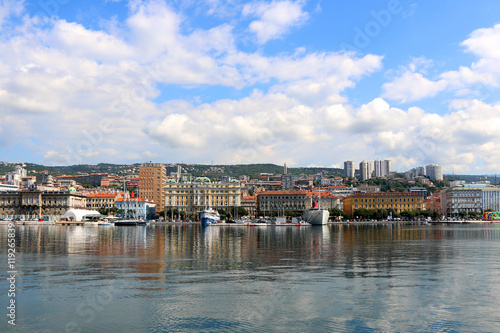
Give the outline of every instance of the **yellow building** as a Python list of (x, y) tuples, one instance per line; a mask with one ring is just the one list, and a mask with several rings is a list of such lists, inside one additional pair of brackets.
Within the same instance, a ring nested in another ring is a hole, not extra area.
[(164, 164), (148, 163), (143, 163), (139, 168), (139, 198), (146, 199), (144, 200), (150, 201), (156, 204), (156, 212), (162, 211), (165, 204), (165, 191), (164, 193), (166, 178), (166, 170)]
[(345, 213), (352, 217), (355, 210), (360, 208), (369, 209), (394, 209), (397, 213), (401, 213), (403, 211), (423, 210), (423, 196), (410, 192), (406, 193), (358, 193), (348, 197), (344, 198), (343, 208)]
[(173, 179), (169, 179), (166, 183), (165, 188), (165, 204), (164, 208), (167, 210), (172, 208), (180, 211), (184, 211), (189, 215), (194, 214), (206, 208), (210, 208), (217, 209), (222, 208), (228, 212), (233, 213), (234, 207), (238, 207), (241, 205), (240, 184), (236, 179), (229, 182), (211, 182), (209, 178), (205, 177), (198, 177), (192, 182), (177, 182)]

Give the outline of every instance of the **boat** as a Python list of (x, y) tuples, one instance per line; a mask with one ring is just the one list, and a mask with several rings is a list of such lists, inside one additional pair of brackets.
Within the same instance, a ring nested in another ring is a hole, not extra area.
[(148, 225), (150, 221), (146, 221), (141, 219), (119, 219), (121, 220), (116, 220), (114, 223), (115, 226), (133, 226)]
[(328, 221), (329, 217), (329, 211), (325, 209), (321, 209), (319, 208), (317, 203), (313, 202), (312, 208), (306, 210), (302, 216), (302, 218), (305, 223), (309, 223), (312, 225), (326, 225)]
[(98, 226), (113, 226), (114, 224), (114, 222), (112, 222), (107, 219), (102, 219), (104, 220), (99, 220), (98, 222)]
[(202, 210), (200, 216), (201, 218), (201, 222), (202, 226), (207, 226), (215, 223), (219, 223), (220, 217), (219, 213), (215, 210), (211, 208), (209, 208)]

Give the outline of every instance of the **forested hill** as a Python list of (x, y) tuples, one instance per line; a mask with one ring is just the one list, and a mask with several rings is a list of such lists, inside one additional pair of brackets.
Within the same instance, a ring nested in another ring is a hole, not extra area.
[[(224, 165), (184, 164), (180, 164), (184, 170), (191, 173), (195, 176), (199, 176), (204, 175), (209, 177), (218, 178), (224, 175), (235, 177), (246, 175), (252, 178), (257, 178), (262, 174), (278, 175), (283, 174), (285, 166), (267, 163), (269, 164), (246, 164)], [(84, 164), (67, 166), (47, 166), (30, 163), (25, 163), (29, 174), (33, 174), (33, 171), (37, 172), (47, 170), (51, 174), (55, 176), (66, 174), (89, 173), (109, 173), (120, 174), (125, 172), (138, 171), (139, 163), (127, 165), (117, 164), (102, 163), (95, 165)], [(305, 174), (314, 174), (322, 172), (328, 177), (335, 176), (343, 176), (343, 170), (338, 168), (318, 167), (289, 167), (287, 172), (294, 175)], [(485, 175), (446, 175), (445, 180), (464, 180), (468, 182), (477, 182), (485, 179)], [(15, 169), (13, 164), (6, 165), (0, 161), (0, 176)], [(495, 175), (488, 175), (487, 178), (492, 184), (496, 184), (500, 182), (500, 175), (497, 181)]]

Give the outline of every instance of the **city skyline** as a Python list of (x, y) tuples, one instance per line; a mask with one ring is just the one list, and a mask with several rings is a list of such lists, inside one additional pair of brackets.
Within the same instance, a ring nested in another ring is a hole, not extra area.
[(52, 0), (36, 2), (7, 0), (0, 4), (0, 159), (10, 162), (25, 161), (47, 165), (181, 161), (197, 164), (238, 164), (271, 163), (293, 167), (317, 166), (343, 168), (344, 161), (374, 161), (379, 158), (392, 161), (392, 169), (401, 171), (435, 163), (441, 165), (444, 174), (496, 174), (500, 167), (496, 153), (500, 147), (500, 134), (495, 129), (500, 123), (500, 53), (497, 46), (500, 42), (500, 3), (493, 1), (446, 1), (431, 3), (403, 0), (343, 2), (307, 1), (162, 1), (91, 1), (84, 3)]

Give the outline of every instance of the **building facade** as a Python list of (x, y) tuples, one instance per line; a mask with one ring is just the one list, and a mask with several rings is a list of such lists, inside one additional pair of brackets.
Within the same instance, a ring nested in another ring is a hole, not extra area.
[(23, 217), (27, 219), (37, 219), (46, 216), (52, 217), (57, 216), (62, 216), (68, 209), (86, 209), (86, 197), (82, 194), (73, 191), (63, 192), (20, 191), (15, 192), (0, 193), (0, 215), (3, 217)]
[(156, 214), (156, 206), (153, 202), (149, 202), (141, 198), (129, 199), (118, 198), (115, 202), (115, 207), (124, 211), (125, 216), (131, 218), (150, 219), (154, 219)]
[(368, 209), (394, 209), (396, 213), (401, 213), (403, 211), (423, 210), (423, 196), (415, 193), (406, 192), (404, 193), (357, 193), (349, 197), (344, 198), (343, 205), (344, 212), (354, 218), (354, 211), (361, 208)]
[(234, 179), (229, 182), (212, 182), (208, 177), (198, 177), (192, 182), (177, 182), (173, 179), (169, 179), (165, 186), (165, 204), (163, 209), (177, 209), (180, 211), (184, 211), (189, 215), (196, 214), (200, 211), (206, 208), (223, 209), (228, 212), (232, 212), (237, 207), (241, 206), (241, 200), (240, 185), (239, 181)]
[(352, 177), (350, 178), (354, 178), (355, 174), (355, 165), (354, 161), (345, 161), (344, 164), (344, 176), (347, 178)]
[(146, 200), (155, 203), (157, 212), (163, 211), (163, 207), (165, 206), (165, 194), (166, 172), (165, 166), (161, 164), (151, 163), (143, 163), (139, 168), (139, 197)]
[(258, 213), (262, 215), (268, 214), (270, 215), (278, 211), (278, 215), (282, 215), (284, 210), (290, 210), (296, 212), (301, 212), (311, 207), (311, 201), (307, 191), (268, 191), (257, 194), (257, 203)]
[(437, 180), (441, 180), (442, 182), (443, 178), (442, 167), (439, 165), (435, 164), (431, 164), (426, 166), (425, 167), (425, 174), (431, 179)]
[(377, 177), (384, 177), (389, 174), (392, 170), (392, 164), (390, 160), (386, 160), (378, 159), (374, 161), (374, 176)]
[(249, 216), (251, 217), (255, 217), (257, 209), (256, 210), (257, 198), (256, 196), (247, 196), (241, 198), (241, 207), (245, 208), (247, 211)]
[(364, 181), (365, 180), (370, 179), (372, 176), (373, 169), (373, 165), (371, 161), (367, 161), (365, 160), (361, 162), (360, 162), (359, 166), (360, 170), (360, 180)]
[(452, 218), (458, 217), (462, 214), (467, 214), (472, 213), (481, 214), (487, 211), (500, 211), (500, 187), (493, 186), (485, 184), (464, 184), (441, 191), (441, 209), (443, 216)]

